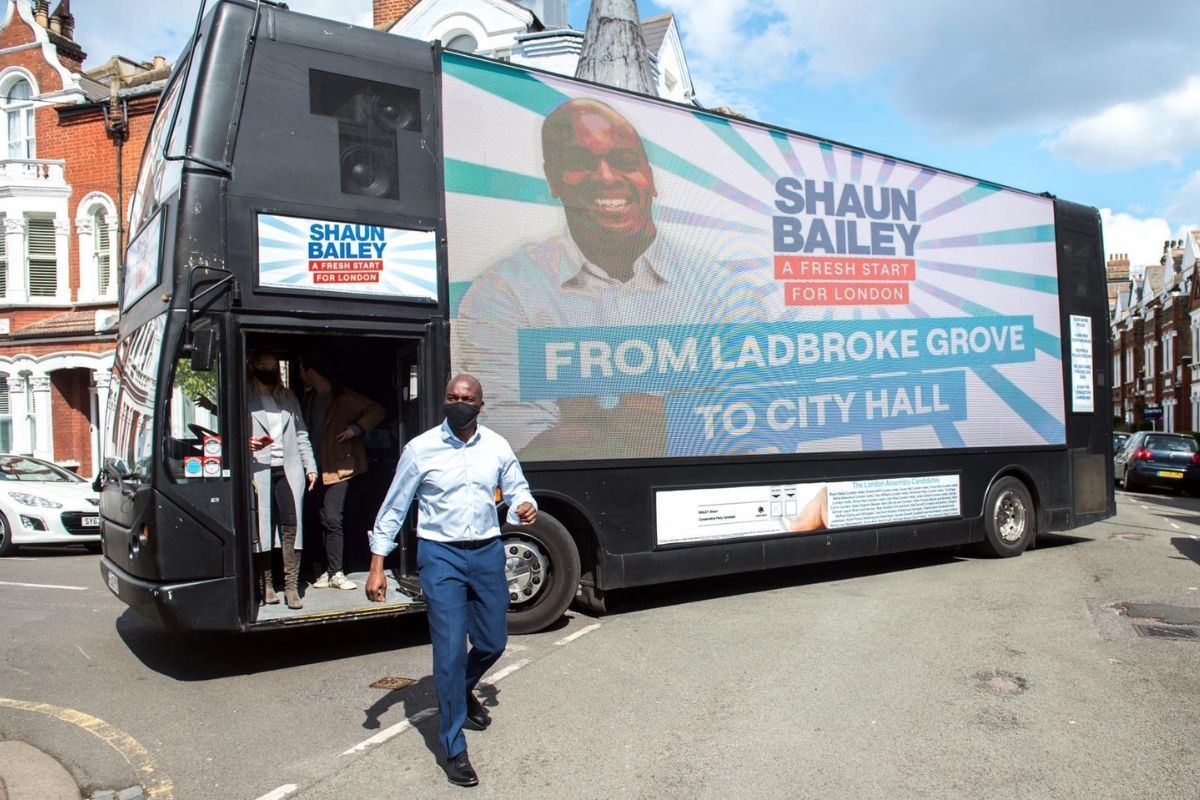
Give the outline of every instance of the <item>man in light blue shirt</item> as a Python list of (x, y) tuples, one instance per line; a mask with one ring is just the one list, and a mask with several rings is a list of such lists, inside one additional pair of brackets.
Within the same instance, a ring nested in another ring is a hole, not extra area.
[[(414, 496), (418, 502), (418, 564), (433, 646), (433, 670), (440, 711), (440, 739), (446, 758), (444, 768), (452, 784), (474, 786), (479, 780), (468, 759), (462, 727), (469, 719), (478, 730), (487, 727), (491, 719), (472, 691), (482, 676), (503, 654), (507, 639), (506, 621), (509, 595), (494, 494), (498, 486), (509, 506), (508, 523), (532, 525), (537, 519), (537, 506), (511, 447), (502, 437), (476, 422), (484, 403), (482, 385), (468, 374), (453, 378), (446, 387), (444, 423), (414, 438), (406, 446), (370, 537), (372, 556), (366, 587), (368, 599), (381, 603), (386, 597), (385, 557), (393, 551)], [(464, 646), (469, 633), (471, 645), (469, 653)]]

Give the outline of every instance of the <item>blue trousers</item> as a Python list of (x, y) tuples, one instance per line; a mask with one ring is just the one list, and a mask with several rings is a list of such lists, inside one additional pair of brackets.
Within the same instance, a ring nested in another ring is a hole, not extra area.
[[(498, 537), (478, 549), (466, 549), (424, 539), (418, 541), (418, 564), (421, 584), (428, 607), (427, 613), (433, 649), (433, 674), (440, 712), (440, 742), (447, 757), (454, 757), (467, 748), (462, 730), (466, 717), (466, 697), (484, 674), (503, 654), (507, 640), (506, 618), (509, 600), (503, 548)], [(467, 650), (468, 636), (471, 647)]]

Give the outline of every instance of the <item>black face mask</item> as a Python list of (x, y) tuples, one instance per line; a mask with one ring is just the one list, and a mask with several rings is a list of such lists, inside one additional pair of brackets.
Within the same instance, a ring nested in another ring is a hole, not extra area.
[(273, 370), (252, 369), (252, 373), (260, 382), (269, 387), (277, 385), (280, 381), (280, 372)]
[(464, 402), (444, 403), (444, 412), (447, 420), (452, 430), (459, 431), (469, 426), (476, 418), (480, 411), (480, 407)]

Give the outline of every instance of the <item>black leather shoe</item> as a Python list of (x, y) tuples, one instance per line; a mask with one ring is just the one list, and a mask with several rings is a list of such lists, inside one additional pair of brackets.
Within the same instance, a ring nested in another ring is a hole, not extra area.
[(477, 774), (470, 763), (466, 749), (456, 756), (446, 759), (444, 768), (449, 782), (455, 785), (467, 787), (477, 786), (479, 780)]
[(472, 692), (467, 692), (467, 720), (476, 730), (484, 730), (490, 725), (491, 719), (489, 713), (478, 699)]

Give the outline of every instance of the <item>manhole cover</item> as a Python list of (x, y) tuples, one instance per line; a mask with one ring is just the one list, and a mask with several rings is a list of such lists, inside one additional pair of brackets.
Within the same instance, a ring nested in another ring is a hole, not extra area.
[(1140, 636), (1148, 638), (1159, 638), (1192, 641), (1200, 641), (1200, 629), (1196, 628), (1160, 625), (1134, 624), (1134, 628)]
[(384, 677), (370, 684), (370, 688), (389, 690), (394, 690), (406, 688), (416, 683), (415, 679), (400, 677)]
[(1028, 681), (1021, 676), (1010, 672), (999, 670), (986, 670), (976, 674), (975, 677), (980, 689), (996, 694), (1007, 695), (1013, 695), (1025, 692), (1028, 688)]

